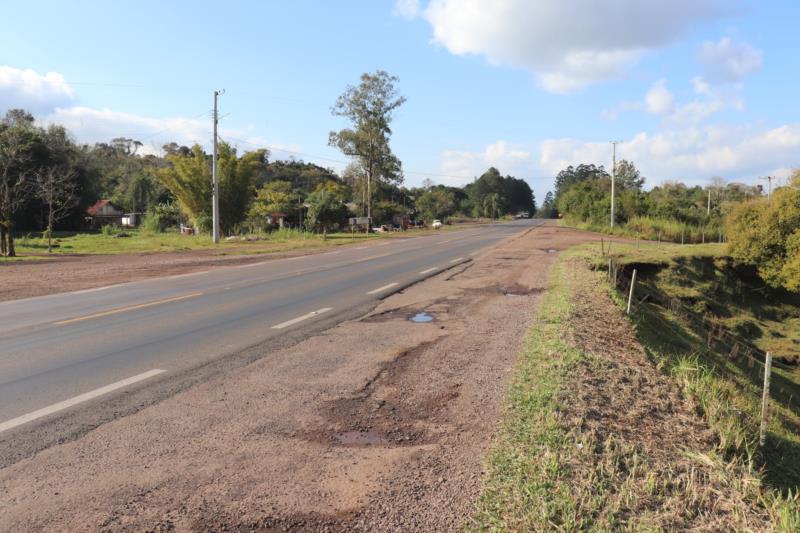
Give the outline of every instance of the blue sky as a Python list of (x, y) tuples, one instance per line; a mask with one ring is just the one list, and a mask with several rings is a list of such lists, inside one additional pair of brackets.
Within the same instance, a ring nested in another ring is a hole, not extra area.
[(167, 2), (33, 1), (4, 0), (5, 31), (0, 36), (0, 113), (11, 107), (29, 107), (41, 121), (65, 123), (80, 141), (95, 142), (122, 135), (143, 140), (152, 151), (167, 141), (209, 143), (211, 94), (216, 87), (227, 90), (221, 101), (221, 135), (243, 149), (271, 146), (274, 158), (296, 157), (341, 169), (345, 158), (326, 145), (328, 132), (345, 124), (330, 114), (330, 105), (362, 72), (384, 69), (400, 78), (399, 90), (408, 100), (395, 116), (393, 147), (404, 163), (407, 184), (414, 185), (425, 179), (461, 186), (490, 165), (529, 181), (540, 199), (551, 186), (554, 173), (567, 164), (585, 162), (610, 165), (610, 139), (623, 140), (618, 155), (633, 160), (653, 186), (668, 178), (703, 184), (713, 176), (752, 183), (766, 173), (783, 176), (800, 163), (800, 108), (797, 104), (800, 64), (794, 25), (800, 18), (800, 3), (791, 1), (651, 0), (572, 0), (292, 1)]

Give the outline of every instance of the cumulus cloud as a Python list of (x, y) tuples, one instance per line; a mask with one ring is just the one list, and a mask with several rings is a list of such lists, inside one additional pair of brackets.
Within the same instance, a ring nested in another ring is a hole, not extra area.
[[(797, 155), (800, 150), (800, 123), (768, 129), (752, 126), (725, 127), (721, 126), (690, 127), (651, 134), (642, 132), (634, 136), (618, 146), (618, 157), (633, 161), (648, 179), (651, 186), (666, 180), (677, 179), (692, 183), (706, 183), (711, 176), (720, 175), (729, 179), (754, 181), (755, 176), (768, 174), (776, 169), (796, 167), (800, 162)], [(574, 139), (549, 139), (541, 142), (539, 164), (543, 170), (553, 175), (566, 166), (587, 162), (611, 166), (611, 148), (607, 142), (586, 142)]]
[(682, 103), (677, 102), (673, 93), (668, 89), (664, 80), (660, 80), (654, 83), (646, 93), (642, 101), (622, 102), (613, 108), (602, 113), (605, 118), (615, 119), (619, 113), (635, 111), (646, 112), (663, 117), (667, 122), (686, 124), (697, 124), (703, 122), (714, 114), (727, 109), (743, 110), (744, 105), (736, 90), (724, 90), (713, 86), (700, 77), (696, 77), (691, 80), (693, 91), (698, 97), (688, 102)]
[(61, 74), (54, 72), (41, 74), (29, 69), (24, 70), (6, 66), (0, 66), (0, 112), (5, 113), (8, 109), (17, 108), (22, 108), (34, 113), (50, 112), (57, 107), (71, 103), (75, 98), (74, 91)]
[(673, 42), (699, 22), (718, 18), (728, 13), (732, 3), (721, 0), (681, 0), (646, 2), (639, 0), (618, 0), (614, 2), (599, 2), (592, 0), (432, 0), (420, 14), (432, 25), (434, 40), (455, 55), (483, 55), (491, 64), (524, 68), (534, 72), (545, 90), (560, 93), (575, 91), (591, 83), (619, 77), (647, 51), (660, 48)]
[(481, 151), (463, 151), (447, 150), (442, 153), (440, 167), (441, 173), (452, 177), (445, 177), (440, 180), (450, 184), (461, 186), (471, 181), (472, 177), (476, 177), (480, 175), (493, 165), (503, 174), (510, 174), (522, 177), (530, 174), (531, 158), (531, 153), (518, 146), (514, 145), (502, 140), (498, 140)]
[(762, 65), (762, 52), (746, 43), (734, 41), (727, 37), (723, 37), (717, 42), (706, 41), (702, 44), (698, 53), (698, 60), (704, 72), (706, 78), (715, 82), (727, 82), (732, 83), (740, 81), (750, 74), (758, 70)]

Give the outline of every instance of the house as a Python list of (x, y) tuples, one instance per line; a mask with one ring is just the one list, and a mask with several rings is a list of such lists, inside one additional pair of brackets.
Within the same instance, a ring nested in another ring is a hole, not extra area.
[(123, 221), (124, 212), (115, 206), (107, 199), (101, 199), (87, 210), (85, 219), (88, 225), (92, 228), (98, 228), (105, 225), (111, 224), (122, 225)]

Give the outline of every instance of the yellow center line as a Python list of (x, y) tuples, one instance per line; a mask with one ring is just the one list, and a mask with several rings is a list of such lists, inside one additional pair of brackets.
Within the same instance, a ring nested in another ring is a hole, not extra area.
[(63, 325), (121, 313), (153, 306), (187, 299), (199, 296), (204, 293), (201, 292), (164, 299), (146, 303), (125, 307), (88, 315), (55, 322), (55, 325)]

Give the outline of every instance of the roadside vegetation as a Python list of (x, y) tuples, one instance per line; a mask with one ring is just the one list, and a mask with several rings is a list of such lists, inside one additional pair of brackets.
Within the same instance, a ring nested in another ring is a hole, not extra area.
[[(662, 311), (656, 315), (637, 311), (632, 328), (599, 268), (589, 269), (600, 254), (598, 250), (583, 248), (564, 255), (542, 300), (508, 392), (504, 418), (487, 462), (488, 472), (476, 512), (464, 529), (484, 531), (620, 530), (641, 531), (687, 529), (796, 531), (800, 524), (797, 495), (798, 480), (792, 474), (776, 472), (800, 463), (794, 454), (780, 460), (776, 456), (789, 450), (785, 444), (797, 415), (786, 409), (775, 410), (770, 428), (770, 449), (759, 456), (753, 441), (752, 411), (758, 404), (758, 387), (745, 375), (733, 376), (730, 362), (709, 360), (701, 350), (702, 340)], [(651, 249), (653, 265), (665, 266), (674, 251), (684, 246), (633, 246), (626, 248), (638, 265)], [(720, 246), (699, 247), (699, 258), (714, 262)], [(713, 437), (703, 428), (712, 427)], [(769, 460), (778, 460), (770, 470)]]
[[(536, 315), (536, 322), (528, 334), (518, 367), (509, 390), (504, 419), (488, 460), (488, 473), (475, 515), (465, 524), (465, 530), (488, 531), (619, 530), (642, 531), (687, 529), (796, 531), (800, 521), (795, 493), (774, 488), (769, 476), (761, 477), (754, 458), (730, 444), (703, 402), (717, 396), (720, 411), (733, 412), (734, 404), (725, 404), (719, 391), (728, 386), (721, 380), (701, 398), (694, 395), (713, 379), (699, 369), (695, 358), (668, 364), (659, 359), (657, 368), (647, 358), (655, 350), (637, 322), (637, 333), (610, 296), (602, 273), (590, 270), (590, 258), (600, 253), (583, 249), (561, 260)], [(695, 398), (720, 438), (709, 437), (705, 419), (679, 397)], [(675, 357), (668, 350), (658, 357)], [(636, 335), (648, 349), (643, 352)]]
[[(689, 395), (697, 400), (720, 438), (720, 446), (723, 451), (740, 456), (748, 464), (763, 471), (766, 485), (785, 495), (800, 493), (800, 327), (800, 295), (779, 287), (770, 287), (758, 276), (755, 268), (732, 260), (722, 247), (675, 246), (653, 250), (652, 246), (635, 248), (628, 245), (619, 245), (614, 255), (625, 270), (637, 269), (640, 298), (647, 297), (632, 316), (639, 336), (656, 361), (681, 382)], [(774, 354), (771, 391), (772, 403), (766, 446), (760, 450), (758, 445), (763, 369), (759, 353), (768, 350)], [(718, 343), (708, 348), (708, 322), (717, 324), (733, 338), (758, 349), (751, 358), (738, 350), (733, 354)], [(674, 305), (663, 305), (662, 294), (680, 302), (686, 312), (678, 313)]]
[[(0, 122), (0, 257), (13, 257), (33, 251), (42, 252), (41, 242), (25, 235), (59, 236), (53, 251), (87, 252), (102, 244), (108, 252), (192, 249), (203, 246), (211, 227), (211, 156), (202, 145), (182, 146), (174, 142), (163, 145), (159, 153), (142, 153), (145, 145), (137, 139), (120, 137), (92, 145), (78, 145), (65, 127), (57, 125), (41, 126), (30, 112), (12, 108)], [(437, 218), (447, 224), (450, 218), (501, 218), (524, 212), (532, 215), (536, 209), (534, 194), (527, 182), (491, 168), (463, 187), (438, 186), (426, 179), (420, 187), (404, 187), (403, 164), (390, 149), (392, 116), (406, 101), (396, 88), (400, 80), (381, 70), (363, 74), (356, 85), (348, 86), (333, 105), (332, 114), (345, 121), (344, 128), (328, 133), (328, 144), (340, 150), (350, 163), (342, 172), (303, 161), (274, 159), (270, 150), (242, 140), (221, 138), (219, 143), (220, 223), (224, 237), (263, 234), (288, 228), (299, 230), (299, 238), (271, 237), (267, 240), (290, 243), (314, 241), (306, 232), (325, 234), (348, 231), (351, 217), (371, 217), (371, 227), (402, 227), (429, 225)], [(64, 241), (64, 232), (83, 233), (110, 224), (123, 225), (123, 213), (129, 226), (165, 235), (106, 242), (96, 234)], [(99, 201), (108, 202), (116, 215), (91, 213)], [(169, 234), (179, 229), (202, 237)]]
[(713, 178), (707, 187), (688, 186), (680, 182), (665, 182), (647, 191), (643, 187), (646, 180), (632, 162), (622, 160), (617, 164), (615, 199), (615, 228), (610, 228), (611, 194), (611, 175), (601, 166), (583, 164), (562, 170), (555, 178), (555, 194), (543, 203), (540, 216), (547, 218), (561, 218), (570, 226), (611, 234), (649, 240), (682, 243), (701, 243), (724, 241), (727, 234), (724, 222), (728, 214), (740, 204), (763, 198), (762, 186), (750, 186), (738, 183), (727, 183), (721, 178)]

